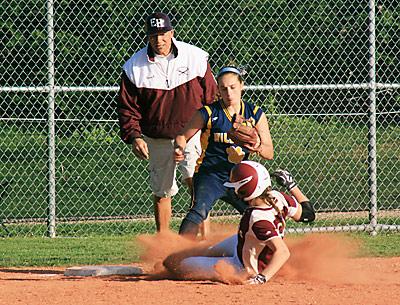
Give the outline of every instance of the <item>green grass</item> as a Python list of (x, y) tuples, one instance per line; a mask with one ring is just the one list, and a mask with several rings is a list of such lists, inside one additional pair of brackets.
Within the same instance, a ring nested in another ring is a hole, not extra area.
[(0, 240), (1, 249), (0, 262), (0, 266), (13, 266), (17, 267), (30, 266), (63, 266), (91, 264), (110, 264), (129, 263), (138, 260), (138, 248), (131, 234), (126, 236), (98, 237), (76, 238), (57, 238), (53, 239), (47, 238), (9, 238)]
[[(0, 267), (54, 266), (65, 266), (94, 264), (127, 264), (139, 261), (140, 249), (139, 245), (135, 240), (135, 235), (126, 235), (122, 236), (97, 236), (82, 238), (57, 238), (53, 239), (45, 238), (10, 238), (0, 239)], [(361, 246), (358, 256), (400, 256), (400, 234), (392, 233), (382, 233), (374, 237), (371, 236), (366, 233), (348, 233), (348, 235), (361, 242)]]
[[(67, 137), (56, 136), (56, 211), (58, 220), (85, 217), (125, 217), (152, 216), (153, 210), (146, 162), (138, 161), (132, 154), (129, 147), (120, 141), (116, 123), (104, 126), (90, 126)], [(270, 116), (270, 123), (275, 149), (275, 159), (264, 163), (269, 169), (286, 168), (291, 170), (305, 193), (314, 201), (317, 211), (369, 210), (368, 165), (368, 127), (334, 120), (318, 121), (311, 118), (281, 117)], [(44, 223), (47, 217), (48, 191), (47, 141), (45, 133), (32, 123), (28, 126), (0, 125), (0, 180), (1, 184), (0, 221), (4, 220), (14, 231), (14, 235), (23, 236), (45, 236), (47, 230)], [(378, 191), (378, 209), (391, 209), (398, 208), (399, 197), (400, 181), (399, 136), (400, 126), (378, 126)], [(71, 225), (60, 222), (57, 228), (57, 236), (79, 236), (90, 235), (95, 226), (82, 224)], [(143, 231), (129, 224), (102, 224), (97, 226), (101, 233), (114, 232), (118, 234), (138, 233)], [(184, 215), (190, 207), (190, 197), (182, 186), (181, 190), (174, 200), (174, 215)], [(232, 215), (232, 208), (218, 201), (212, 211), (227, 215)], [(19, 228), (7, 222), (34, 217), (39, 224), (34, 226), (21, 223)], [(358, 222), (364, 223), (369, 221), (365, 219)], [(148, 233), (153, 231), (150, 226)]]
[(389, 256), (393, 257), (396, 256), (400, 256), (400, 233), (381, 233), (376, 236), (372, 237), (365, 233), (355, 233), (351, 236), (353, 236), (361, 241), (361, 247), (359, 255), (361, 256), (382, 257)]
[[(56, 235), (59, 237), (64, 237), (69, 238), (78, 236), (81, 237), (116, 236), (127, 235), (120, 232), (130, 232), (127, 234), (142, 234), (150, 232), (156, 232), (156, 228), (154, 220), (150, 220), (145, 220), (105, 222), (85, 222), (63, 223), (58, 223), (56, 227)], [(47, 226), (46, 222), (41, 224), (7, 224), (6, 227), (0, 227), (0, 237), (17, 237), (21, 236), (30, 237), (47, 237)], [(182, 220), (174, 218), (170, 223), (171, 229), (177, 231)]]

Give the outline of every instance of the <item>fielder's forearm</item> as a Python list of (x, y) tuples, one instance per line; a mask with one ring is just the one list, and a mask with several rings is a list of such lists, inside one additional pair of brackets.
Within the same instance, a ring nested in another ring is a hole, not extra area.
[(259, 122), (257, 123), (256, 128), (259, 134), (261, 144), (260, 145), (258, 153), (263, 159), (272, 160), (274, 156), (274, 149), (271, 134), (270, 134), (268, 121), (265, 114), (263, 113), (260, 118)]
[(258, 153), (260, 157), (264, 158), (262, 159), (272, 160), (274, 155), (273, 146), (271, 145), (261, 143), (259, 149)]

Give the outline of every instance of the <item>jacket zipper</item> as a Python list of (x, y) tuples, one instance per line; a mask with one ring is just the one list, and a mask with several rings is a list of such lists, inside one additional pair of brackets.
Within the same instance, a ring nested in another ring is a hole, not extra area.
[(169, 73), (169, 68), (170, 60), (166, 60), (168, 61), (167, 65), (166, 74), (166, 85), (168, 89), (169, 87), (169, 83), (168, 79)]

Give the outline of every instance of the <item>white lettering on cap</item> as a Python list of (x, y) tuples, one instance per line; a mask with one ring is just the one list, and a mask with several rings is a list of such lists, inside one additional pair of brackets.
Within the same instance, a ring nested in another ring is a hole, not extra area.
[(164, 27), (164, 23), (165, 23), (164, 19), (160, 18), (152, 18), (151, 17), (150, 22), (151, 27), (163, 28)]

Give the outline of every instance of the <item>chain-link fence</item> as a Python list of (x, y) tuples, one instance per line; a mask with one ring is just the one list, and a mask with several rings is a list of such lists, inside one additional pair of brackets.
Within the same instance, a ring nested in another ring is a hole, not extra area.
[[(270, 170), (283, 167), (291, 170), (307, 195), (315, 202), (319, 218), (314, 224), (305, 226), (288, 225), (291, 230), (310, 231), (353, 230), (399, 230), (400, 223), (400, 3), (396, 1), (358, 1), (342, 0), (300, 1), (256, 0), (174, 1), (58, 0), (7, 0), (0, 3), (0, 70), (0, 184), (0, 235), (27, 236), (31, 235), (78, 236), (93, 234), (115, 234), (154, 231), (153, 210), (146, 162), (136, 160), (128, 147), (119, 139), (116, 109), (116, 98), (122, 64), (135, 52), (145, 46), (144, 18), (152, 11), (162, 11), (171, 15), (177, 38), (208, 50), (213, 71), (228, 63), (240, 65), (247, 69), (245, 99), (261, 106), (267, 114), (275, 147), (275, 160), (265, 163)], [(177, 224), (188, 209), (190, 202), (188, 192), (182, 187), (174, 200), (174, 214)], [(212, 212), (213, 221), (228, 221), (237, 219), (236, 214), (229, 205), (218, 202)]]

